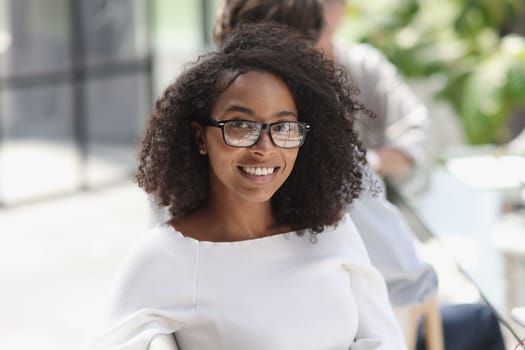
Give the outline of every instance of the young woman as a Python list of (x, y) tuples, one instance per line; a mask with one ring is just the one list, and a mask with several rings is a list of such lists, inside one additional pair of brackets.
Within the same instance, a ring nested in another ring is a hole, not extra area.
[(384, 281), (370, 263), (366, 251), (350, 217), (343, 214), (345, 207), (360, 194), (364, 154), (351, 126), (357, 108), (342, 72), (298, 36), (276, 25), (263, 24), (240, 28), (218, 51), (203, 57), (168, 87), (150, 118), (142, 145), (138, 177), (138, 184), (160, 204), (169, 207), (172, 218), (148, 233), (127, 258), (117, 278), (108, 333), (98, 343), (102, 349), (146, 349), (153, 338), (160, 334), (172, 334), (181, 350), (250, 350), (405, 349), (404, 341), (391, 311)]

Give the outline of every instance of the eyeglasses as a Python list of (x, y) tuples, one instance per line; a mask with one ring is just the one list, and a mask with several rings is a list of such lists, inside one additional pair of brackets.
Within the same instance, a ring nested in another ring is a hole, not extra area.
[(228, 145), (234, 147), (250, 147), (256, 144), (260, 138), (262, 131), (267, 129), (271, 140), (274, 145), (278, 147), (287, 149), (298, 148), (302, 146), (306, 137), (307, 132), (310, 130), (310, 126), (306, 123), (298, 121), (282, 121), (267, 124), (248, 120), (229, 120), (219, 121), (212, 119), (200, 120), (201, 124), (208, 126), (217, 127), (221, 129), (224, 142)]

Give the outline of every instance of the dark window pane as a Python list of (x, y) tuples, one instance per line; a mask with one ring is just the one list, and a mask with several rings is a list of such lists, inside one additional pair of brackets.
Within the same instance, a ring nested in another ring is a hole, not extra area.
[(82, 0), (80, 3), (82, 28), (85, 44), (85, 63), (89, 66), (126, 61), (147, 56), (147, 12), (145, 0), (113, 0), (109, 1), (93, 0)]
[(142, 74), (135, 74), (124, 77), (92, 80), (87, 83), (88, 135), (88, 157), (87, 176), (89, 185), (95, 185), (119, 179), (134, 172), (136, 167), (136, 145), (148, 113), (146, 76)]
[(38, 73), (46, 73), (50, 71), (63, 71), (70, 68), (70, 16), (69, 0), (18, 0), (9, 2), (6, 6), (2, 6), (8, 15), (4, 19), (4, 36), (9, 37), (9, 44), (2, 55), (4, 62), (0, 69), (0, 76), (26, 75)]
[(2, 146), (0, 154), (0, 195), (3, 201), (7, 204), (38, 197), (76, 189), (78, 185), (78, 156), (74, 146), (72, 121), (71, 90), (68, 83), (54, 86), (7, 90), (2, 91), (1, 100), (1, 106)]

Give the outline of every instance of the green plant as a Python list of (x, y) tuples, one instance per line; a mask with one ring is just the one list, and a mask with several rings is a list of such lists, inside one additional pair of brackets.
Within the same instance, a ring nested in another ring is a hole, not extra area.
[(524, 4), (522, 0), (378, 0), (372, 2), (361, 0), (351, 0), (348, 10), (348, 19), (342, 34), (355, 40), (368, 42), (382, 50), (406, 77), (421, 77), (438, 76), (444, 83), (436, 98), (444, 99), (452, 105), (463, 123), (468, 141), (473, 144), (500, 143), (508, 141), (507, 123), (512, 111), (521, 106), (525, 106), (525, 40), (521, 35), (501, 33), (510, 25), (523, 22)]

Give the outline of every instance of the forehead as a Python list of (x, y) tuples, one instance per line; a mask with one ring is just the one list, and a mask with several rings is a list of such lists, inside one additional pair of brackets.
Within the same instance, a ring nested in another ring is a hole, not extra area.
[(276, 75), (272, 73), (260, 70), (253, 69), (236, 75), (232, 77), (231, 82), (228, 86), (223, 93), (229, 90), (233, 90), (240, 89), (240, 90), (247, 89), (255, 85), (259, 86), (263, 88), (268, 87), (273, 87), (279, 89), (284, 89), (288, 90), (287, 86), (283, 79)]
[(271, 73), (257, 70), (252, 70), (245, 73), (238, 75), (226, 89), (219, 95), (214, 104), (213, 109), (216, 112), (227, 109), (232, 105), (240, 105), (251, 109), (257, 114), (265, 115), (269, 112), (274, 112), (280, 109), (286, 109), (296, 112), (295, 102), (291, 92), (285, 82), (279, 77)]

